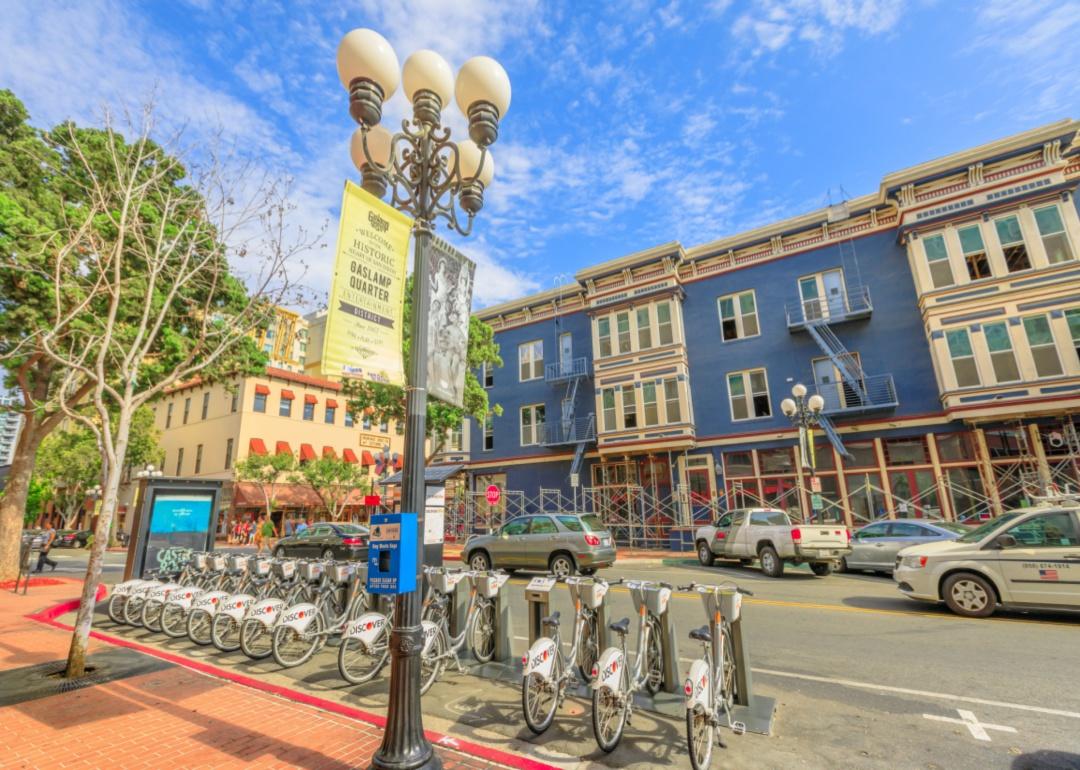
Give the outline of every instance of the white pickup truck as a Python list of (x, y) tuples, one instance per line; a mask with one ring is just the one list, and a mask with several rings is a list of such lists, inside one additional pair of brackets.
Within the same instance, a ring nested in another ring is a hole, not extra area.
[(699, 561), (706, 566), (711, 566), (715, 560), (736, 560), (746, 566), (759, 558), (763, 573), (771, 577), (782, 577), (785, 562), (796, 565), (808, 562), (814, 574), (821, 576), (829, 575), (837, 561), (851, 552), (849, 531), (844, 524), (793, 524), (784, 511), (766, 508), (734, 509), (720, 516), (714, 524), (701, 527), (695, 531), (695, 543)]

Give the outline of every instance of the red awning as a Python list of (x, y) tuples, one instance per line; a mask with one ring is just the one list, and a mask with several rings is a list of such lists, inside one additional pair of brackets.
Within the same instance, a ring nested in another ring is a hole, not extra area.
[(380, 495), (366, 495), (364, 499), (364, 505), (371, 506), (378, 506), (380, 503)]
[(347, 462), (355, 464), (358, 463), (358, 459), (353, 449), (349, 448), (345, 448), (343, 451), (343, 459)]
[(331, 408), (337, 408), (338, 404), (336, 400), (331, 398), (326, 398), (326, 407)]
[(281, 398), (284, 400), (294, 400), (295, 398), (293, 391), (284, 388), (281, 392)]
[(323, 457), (331, 457), (336, 458), (336, 453), (332, 446), (323, 446), (322, 453)]
[[(305, 508), (311, 511), (315, 511), (323, 508), (323, 502), (316, 492), (306, 485), (300, 484), (283, 483), (276, 485), (273, 498), (275, 507), (279, 509), (301, 509)], [(265, 511), (266, 500), (265, 491), (260, 484), (253, 482), (237, 482), (233, 488), (233, 505), (237, 508), (255, 508)]]
[(361, 458), (361, 462), (363, 466), (371, 466), (375, 465), (375, 460), (371, 452), (366, 450), (362, 450)]
[(316, 404), (318, 401), (316, 396), (309, 394), (305, 394), (304, 400), (306, 404)]
[(255, 387), (255, 393), (261, 395), (269, 395), (270, 391), (269, 387), (265, 385), (257, 384)]
[(267, 455), (268, 453), (264, 441), (259, 438), (251, 438), (249, 441), (249, 453), (257, 455)]
[(300, 460), (303, 461), (316, 460), (316, 454), (313, 448), (310, 444), (302, 443), (300, 447)]
[(282, 441), (277, 441), (276, 444), (275, 454), (292, 454), (291, 448), (288, 442)]

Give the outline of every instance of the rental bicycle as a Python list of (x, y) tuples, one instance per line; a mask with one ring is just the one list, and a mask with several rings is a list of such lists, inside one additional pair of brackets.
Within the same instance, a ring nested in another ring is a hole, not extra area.
[(587, 684), (598, 655), (598, 637), (597, 618), (610, 584), (599, 577), (561, 577), (569, 588), (575, 611), (572, 641), (569, 653), (563, 654), (560, 632), (560, 613), (556, 611), (540, 621), (543, 627), (553, 629), (552, 636), (538, 638), (523, 658), (522, 707), (527, 727), (537, 735), (546, 731), (553, 721), (556, 710), (564, 702), (567, 690), (575, 678), (575, 664), (583, 682)]
[(283, 610), (296, 604), (296, 597), (307, 591), (309, 586), (319, 582), (325, 570), (324, 562), (317, 561), (302, 561), (284, 560), (275, 564), (275, 568), (281, 572), (283, 581), (288, 580), (287, 587), (284, 583), (278, 591), (286, 591), (284, 599), (274, 596), (269, 596), (251, 605), (241, 624), (239, 637), (240, 649), (251, 659), (261, 659), (272, 655), (273, 633)]
[(708, 770), (714, 744), (727, 748), (717, 729), (726, 724), (737, 736), (745, 733), (745, 724), (733, 719), (732, 710), (737, 695), (739, 662), (734, 655), (731, 624), (740, 617), (742, 595), (753, 595), (733, 584), (711, 585), (693, 583), (678, 590), (693, 590), (702, 598), (708, 625), (692, 630), (689, 634), (690, 638), (702, 643), (704, 656), (691, 665), (684, 687), (686, 706), (686, 738), (693, 770)]
[[(338, 669), (343, 679), (352, 684), (363, 684), (375, 678), (385, 665), (389, 656), (390, 631), (393, 625), (394, 615), (394, 603), (391, 597), (381, 597), (376, 611), (367, 612), (346, 624), (342, 632), (342, 637), (338, 652)], [(386, 606), (385, 612), (380, 610)]]
[(348, 622), (356, 618), (367, 609), (367, 595), (363, 588), (365, 570), (358, 570), (352, 562), (336, 562), (332, 560), (324, 563), (326, 569), (313, 601), (296, 604), (283, 610), (272, 636), (272, 653), (276, 662), (283, 667), (294, 667), (307, 661), (334, 634), (340, 633)]
[(664, 683), (664, 667), (660, 619), (667, 609), (674, 586), (664, 582), (625, 580), (625, 585), (629, 588), (638, 616), (638, 638), (636, 659), (632, 669), (627, 663), (627, 651), (626, 638), (629, 632), (630, 620), (626, 618), (608, 625), (620, 638), (619, 646), (608, 647), (602, 654), (593, 669), (592, 720), (594, 735), (598, 745), (604, 752), (611, 752), (616, 748), (632, 715), (634, 693), (643, 690), (655, 695)]
[(251, 607), (256, 603), (268, 598), (277, 599), (283, 603), (285, 595), (291, 590), (295, 566), (292, 560), (275, 559), (263, 557), (253, 557), (253, 566), (246, 585), (241, 586), (239, 592), (233, 594), (218, 606), (211, 625), (211, 642), (221, 652), (232, 652), (240, 649), (240, 636), (241, 626)]
[[(153, 587), (171, 582), (185, 583), (194, 580), (203, 567), (197, 565), (201, 561), (204, 566), (207, 554), (194, 552), (186, 548), (169, 548), (159, 553), (159, 568), (148, 572), (146, 578), (138, 578), (125, 581), (115, 586), (106, 607), (109, 618), (116, 624), (137, 624), (141, 621), (142, 607), (145, 601), (144, 594)], [(134, 598), (130, 608), (128, 609), (129, 599)]]

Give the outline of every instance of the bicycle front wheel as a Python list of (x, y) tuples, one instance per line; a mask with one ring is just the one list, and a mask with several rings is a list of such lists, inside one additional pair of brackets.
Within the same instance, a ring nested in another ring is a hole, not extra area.
[(197, 644), (205, 646), (211, 643), (212, 639), (212, 624), (213, 616), (208, 612), (201, 609), (189, 611), (186, 625), (188, 637)]
[(145, 600), (143, 596), (129, 596), (123, 607), (124, 622), (129, 625), (136, 626), (141, 625), (141, 615)]
[(661, 688), (664, 682), (664, 666), (660, 624), (657, 618), (650, 614), (647, 619), (648, 627), (645, 668), (646, 672), (645, 688), (650, 695), (655, 695)]
[(592, 670), (599, 656), (597, 618), (596, 614), (589, 612), (582, 628), (582, 634), (579, 644), (577, 660), (578, 669), (583, 682), (588, 683), (592, 681)]
[(314, 654), (319, 645), (324, 624), (322, 613), (316, 612), (312, 621), (303, 632), (298, 631), (290, 626), (280, 626), (274, 630), (272, 641), (272, 653), (275, 660), (278, 664), (286, 668), (298, 666), (308, 661)]
[(533, 733), (539, 735), (548, 729), (553, 721), (558, 701), (558, 685), (546, 679), (537, 672), (533, 672), (522, 679), (522, 706), (526, 724)]
[(426, 653), (422, 653), (421, 664), (421, 695), (425, 694), (430, 689), (441, 673), (445, 660), (447, 645), (444, 632), (440, 630), (435, 636), (429, 649)]
[(242, 623), (239, 637), (240, 649), (249, 657), (253, 659), (262, 659), (268, 657), (272, 652), (272, 633), (262, 622), (254, 618), (249, 618)]
[(474, 656), (478, 662), (483, 663), (491, 662), (495, 653), (495, 625), (496, 621), (494, 603), (486, 602), (480, 606), (475, 618), (472, 633), (472, 648)]
[(160, 600), (148, 600), (143, 602), (143, 606), (140, 615), (141, 624), (146, 628), (157, 633), (161, 631), (161, 616), (164, 603)]
[(389, 633), (387, 624), (369, 646), (354, 637), (344, 638), (339, 646), (338, 659), (339, 672), (344, 680), (352, 684), (362, 684), (373, 680), (385, 665), (389, 654)]
[(592, 723), (595, 738), (600, 749), (607, 753), (613, 751), (620, 741), (624, 730), (628, 706), (628, 701), (623, 702), (612, 689), (605, 687), (593, 691), (592, 700)]
[(686, 730), (688, 750), (693, 770), (707, 770), (711, 761), (711, 756), (714, 743), (714, 727), (709, 717), (701, 707), (698, 705), (686, 710)]
[(166, 603), (163, 608), (160, 617), (161, 626), (164, 633), (171, 638), (177, 639), (186, 635), (187, 631), (186, 623), (187, 619), (187, 610), (178, 604), (172, 603)]
[(113, 594), (110, 598), (107, 604), (107, 614), (112, 621), (117, 624), (125, 624), (124, 610), (127, 599), (127, 594)]
[(223, 652), (233, 652), (239, 648), (240, 623), (233, 617), (224, 613), (218, 613), (214, 617), (211, 627), (211, 641), (216, 648)]

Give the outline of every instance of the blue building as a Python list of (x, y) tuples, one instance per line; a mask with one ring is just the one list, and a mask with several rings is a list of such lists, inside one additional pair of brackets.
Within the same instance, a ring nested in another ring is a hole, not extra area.
[[(1080, 122), (1063, 121), (887, 175), (875, 193), (693, 248), (670, 242), (581, 270), (574, 283), (483, 310), (477, 315), (493, 326), (505, 367), (478, 375), (504, 413), (466, 431), (471, 517), (505, 516), (528, 510), (585, 508), (599, 512), (628, 540), (660, 542), (673, 526), (687, 526), (724, 508), (752, 504), (776, 505), (803, 517), (859, 523), (881, 517), (936, 516), (960, 520), (990, 515), (1019, 502), (1037, 486), (1077, 484), (1080, 446), (1072, 416), (1080, 407), (1080, 222), (1075, 193), (1080, 180)], [(823, 421), (805, 458), (780, 404), (797, 382), (825, 400)], [(480, 494), (492, 484), (504, 492), (498, 504), (489, 507)]]

